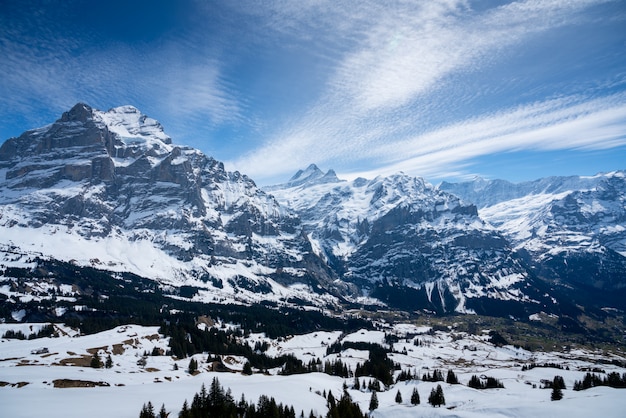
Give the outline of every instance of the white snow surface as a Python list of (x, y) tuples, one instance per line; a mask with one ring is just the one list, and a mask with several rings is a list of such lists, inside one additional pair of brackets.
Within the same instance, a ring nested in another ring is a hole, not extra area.
[[(208, 386), (214, 377), (238, 399), (244, 394), (247, 401), (256, 401), (261, 394), (272, 396), (279, 402), (294, 406), (296, 413), (313, 411), (320, 416), (327, 412), (323, 391), (340, 396), (345, 381), (351, 396), (366, 412), (371, 394), (365, 389), (355, 390), (352, 386), (353, 379), (344, 379), (319, 373), (285, 376), (277, 375), (277, 370), (245, 376), (240, 373), (244, 358), (224, 355), (223, 361), (233, 372), (219, 373), (209, 371), (205, 353), (193, 356), (200, 362), (200, 373), (194, 376), (186, 372), (190, 359), (177, 359), (167, 356), (148, 356), (145, 368), (137, 364), (144, 352), (167, 348), (168, 340), (158, 334), (157, 327), (124, 326), (92, 335), (82, 336), (67, 327), (56, 325), (58, 337), (29, 340), (0, 339), (0, 400), (3, 416), (19, 418), (45, 415), (49, 417), (137, 417), (143, 404), (151, 401), (157, 410), (164, 404), (171, 417), (177, 415), (185, 399), (189, 402), (203, 384)], [(570, 352), (530, 352), (508, 346), (498, 348), (486, 342), (486, 337), (441, 332), (426, 333), (429, 328), (400, 323), (392, 328), (401, 341), (395, 343), (390, 357), (404, 369), (420, 374), (435, 370), (454, 370), (462, 385), (442, 384), (447, 404), (442, 408), (432, 408), (426, 401), (431, 389), (438, 384), (419, 380), (397, 383), (378, 394), (379, 406), (370, 416), (379, 418), (424, 416), (435, 417), (527, 417), (531, 416), (584, 417), (595, 415), (606, 417), (621, 417), (626, 406), (625, 391), (602, 386), (578, 392), (571, 390), (574, 380), (582, 380), (586, 367), (598, 367), (596, 362), (604, 358), (603, 353), (577, 350)], [(336, 341), (359, 341), (379, 343), (383, 331), (361, 331), (342, 336), (340, 332), (319, 332), (271, 340), (260, 334), (251, 334), (247, 340), (250, 345), (257, 341), (269, 341), (268, 355), (290, 353), (306, 361), (316, 357), (322, 360), (340, 358), (352, 368), (367, 358), (367, 353), (354, 350), (325, 356), (326, 346)], [(466, 387), (472, 374), (492, 376), (500, 380), (506, 388), (479, 391)], [(563, 376), (567, 388), (561, 401), (550, 401), (550, 390), (539, 388), (543, 379), (552, 380), (555, 375)], [(76, 364), (80, 358), (88, 361), (96, 351), (102, 359), (111, 354), (114, 366), (109, 369), (96, 369)], [(109, 386), (85, 388), (54, 388), (55, 379), (70, 379), (105, 383)], [(0, 336), (9, 330), (34, 333), (45, 324), (0, 324)], [(554, 362), (570, 369), (536, 368), (521, 372), (521, 364)], [(413, 388), (418, 388), (422, 403), (413, 407), (408, 401)], [(607, 371), (626, 372), (615, 366), (601, 365)], [(394, 402), (398, 390), (403, 395), (402, 405)], [(407, 332), (418, 336), (406, 339)], [(416, 338), (421, 342), (419, 346), (413, 344)]]

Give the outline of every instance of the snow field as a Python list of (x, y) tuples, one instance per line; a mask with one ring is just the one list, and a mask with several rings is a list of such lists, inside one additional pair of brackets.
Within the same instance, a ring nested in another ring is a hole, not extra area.
[[(314, 411), (318, 416), (326, 413), (326, 401), (320, 394), (331, 391), (336, 398), (340, 397), (345, 383), (352, 398), (366, 411), (372, 394), (365, 389), (352, 390), (354, 378), (345, 379), (320, 373), (280, 376), (277, 369), (261, 374), (219, 373), (208, 371), (207, 354), (197, 354), (200, 373), (193, 376), (186, 371), (190, 358), (175, 360), (168, 356), (148, 356), (145, 367), (136, 362), (155, 348), (167, 349), (168, 339), (159, 336), (157, 327), (125, 326), (93, 335), (75, 336), (68, 327), (59, 327), (61, 337), (30, 340), (0, 340), (0, 382), (9, 383), (0, 388), (1, 415), (16, 418), (44, 415), (51, 417), (137, 417), (143, 404), (149, 401), (158, 409), (162, 403), (176, 417), (185, 399), (189, 402), (204, 382), (207, 388), (214, 377), (239, 400), (243, 394), (247, 401), (256, 401), (260, 395), (272, 396), (279, 402), (294, 406), (296, 413)], [(495, 348), (482, 337), (441, 332), (422, 334), (405, 339), (406, 333), (426, 332), (428, 328), (397, 324), (394, 331), (400, 339), (389, 356), (404, 368), (420, 375), (438, 369), (445, 373), (453, 369), (462, 384), (453, 385), (415, 380), (397, 383), (378, 395), (379, 407), (371, 417), (511, 417), (548, 416), (587, 417), (593, 413), (607, 417), (620, 417), (626, 407), (626, 398), (624, 390), (598, 387), (578, 392), (572, 390), (574, 381), (583, 379), (585, 367), (600, 367), (608, 371), (626, 372), (614, 366), (597, 364), (604, 354), (577, 350), (570, 353), (533, 353), (508, 346)], [(367, 351), (348, 349), (339, 354), (325, 355), (327, 346), (338, 341), (382, 343), (385, 332), (361, 330), (345, 335), (338, 331), (310, 333), (272, 340), (261, 334), (252, 334), (245, 340), (253, 347), (256, 341), (269, 343), (268, 355), (292, 354), (306, 362), (319, 357), (322, 362), (339, 358), (354, 370), (356, 363), (366, 361)], [(109, 353), (115, 365), (109, 369), (95, 369), (85, 366), (60, 365), (80, 357), (89, 359), (96, 348), (103, 362)], [(563, 376), (567, 387), (562, 401), (550, 402), (550, 390), (539, 388), (542, 380), (552, 380), (555, 375)], [(505, 385), (504, 389), (476, 390), (465, 386), (473, 374), (495, 377)], [(66, 379), (105, 382), (110, 386), (86, 388), (54, 388), (52, 382), (57, 379)], [(428, 394), (438, 384), (443, 385), (446, 407), (434, 408), (427, 404)], [(20, 330), (28, 335), (40, 329), (45, 324), (0, 324), (0, 333)], [(554, 362), (571, 369), (537, 368), (522, 372), (521, 364)], [(240, 371), (246, 359), (230, 355), (223, 363), (234, 371)], [(410, 405), (411, 391), (417, 387), (422, 403), (417, 406)], [(396, 404), (395, 397), (399, 389), (403, 399), (402, 404)], [(49, 350), (43, 354), (32, 354), (43, 347)], [(18, 382), (27, 382), (26, 386), (18, 387)], [(361, 383), (372, 378), (360, 377)], [(419, 338), (420, 346), (413, 344)]]

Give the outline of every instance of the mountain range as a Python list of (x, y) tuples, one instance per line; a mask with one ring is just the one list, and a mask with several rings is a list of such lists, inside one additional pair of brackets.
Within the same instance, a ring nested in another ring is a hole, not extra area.
[[(223, 164), (193, 148), (174, 144), (161, 125), (130, 105), (103, 112), (79, 103), (53, 123), (6, 140), (0, 148), (0, 294), (16, 313), (20, 300), (15, 269), (37, 270), (44, 260), (55, 260), (110, 273), (115, 278), (126, 272), (152, 280), (170, 297), (205, 302), (250, 304), (260, 303), (342, 311), (346, 309), (399, 310), (408, 312), (473, 313), (527, 318), (541, 314), (576, 317), (582, 311), (599, 315), (626, 310), (626, 173), (622, 171), (587, 177), (557, 177), (516, 184), (504, 181), (477, 179), (466, 183), (432, 185), (422, 179), (401, 174), (371, 179), (340, 180), (332, 169), (324, 173), (315, 164), (299, 171), (285, 184), (260, 188), (244, 174), (226, 171)], [(63, 281), (49, 271), (39, 279)]]

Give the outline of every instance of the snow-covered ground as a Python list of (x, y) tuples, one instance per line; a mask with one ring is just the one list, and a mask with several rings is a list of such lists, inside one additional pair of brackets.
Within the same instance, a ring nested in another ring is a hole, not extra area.
[[(177, 360), (169, 356), (148, 356), (144, 366), (137, 363), (145, 353), (167, 348), (169, 340), (159, 335), (157, 327), (123, 326), (93, 335), (80, 336), (67, 327), (56, 325), (59, 337), (28, 340), (0, 339), (0, 416), (7, 417), (137, 417), (143, 404), (151, 400), (157, 409), (164, 403), (173, 418), (177, 415), (185, 399), (190, 402), (203, 383), (208, 386), (214, 377), (239, 400), (243, 393), (247, 401), (255, 401), (263, 394), (274, 397), (278, 402), (294, 406), (298, 416), (303, 409), (306, 417), (312, 409), (317, 415), (326, 415), (326, 402), (321, 393), (332, 391), (335, 396), (340, 396), (345, 381), (351, 396), (366, 412), (371, 392), (352, 389), (353, 378), (344, 379), (320, 373), (280, 376), (278, 370), (246, 376), (240, 373), (244, 359), (234, 356), (222, 360), (233, 372), (210, 372), (206, 354), (194, 356), (200, 364), (200, 373), (192, 376), (186, 371), (190, 358)], [(578, 392), (571, 390), (575, 380), (581, 380), (589, 367), (624, 373), (626, 369), (597, 363), (601, 360), (612, 360), (599, 352), (578, 351), (546, 353), (530, 352), (509, 346), (496, 347), (487, 342), (487, 337), (445, 332), (427, 333), (428, 328), (405, 324), (386, 329), (387, 333), (393, 332), (400, 338), (389, 357), (418, 376), (435, 369), (454, 370), (462, 385), (442, 384), (447, 405), (434, 409), (426, 402), (431, 389), (438, 384), (419, 380), (397, 383), (378, 395), (379, 408), (372, 413), (373, 417), (566, 417), (570, 418), (591, 416), (622, 417), (626, 408), (626, 390), (600, 387)], [(267, 355), (292, 354), (306, 362), (319, 357), (322, 362), (339, 358), (353, 370), (367, 359), (367, 352), (352, 349), (326, 356), (326, 347), (336, 342), (372, 342), (384, 344), (384, 332), (362, 330), (346, 335), (339, 332), (320, 332), (271, 340), (260, 334), (251, 334), (246, 340), (252, 347), (258, 341), (268, 343)], [(475, 390), (466, 386), (472, 374), (496, 377), (505, 385), (504, 389)], [(552, 380), (556, 374), (563, 377), (567, 387), (562, 401), (550, 401), (551, 390), (540, 389), (543, 379)], [(9, 330), (20, 331), (26, 335), (36, 333), (44, 324), (0, 324), (0, 336)], [(59, 379), (94, 382), (103, 386), (76, 388), (56, 388)], [(88, 366), (94, 351), (104, 361), (110, 354), (114, 367), (95, 369)], [(559, 363), (565, 369), (537, 368), (522, 372), (522, 364)], [(409, 401), (412, 390), (417, 387), (422, 403), (414, 407)], [(394, 398), (399, 390), (404, 401), (398, 405)]]

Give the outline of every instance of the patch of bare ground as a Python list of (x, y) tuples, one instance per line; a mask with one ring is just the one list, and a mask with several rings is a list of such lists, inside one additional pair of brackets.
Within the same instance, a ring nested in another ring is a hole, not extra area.
[(101, 350), (106, 351), (108, 348), (108, 346), (101, 346), (103, 347), (99, 347), (91, 348), (87, 349), (86, 351), (92, 355), (96, 354)]
[(11, 383), (3, 381), (0, 381), (0, 387), (3, 387), (8, 386), (20, 388), (25, 386), (29, 384), (29, 382), (25, 382)]
[(111, 385), (107, 382), (101, 381), (98, 382), (81, 380), (67, 379), (57, 379), (53, 381), (54, 388), (76, 388), (99, 387), (107, 387)]
[(23, 359), (15, 366), (28, 366), (39, 365), (37, 360), (33, 360)]
[(57, 363), (53, 364), (54, 365), (72, 366), (81, 367), (91, 367), (92, 356), (84, 355), (80, 357), (74, 357), (62, 359)]
[(115, 355), (120, 355), (124, 353), (125, 351), (123, 344), (114, 344), (112, 347), (112, 353)]
[(160, 338), (161, 337), (157, 334), (152, 334), (154, 335), (146, 336), (145, 338), (150, 341), (152, 341), (157, 340), (157, 342)]
[(160, 371), (160, 369), (152, 368), (153, 367), (148, 367), (144, 369), (147, 372), (156, 372)]

